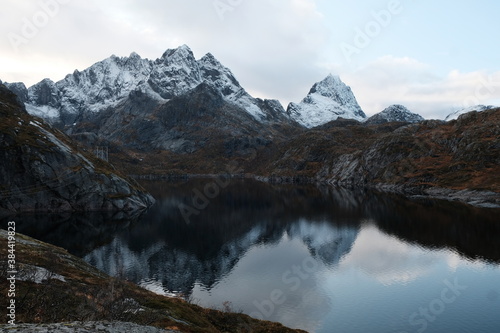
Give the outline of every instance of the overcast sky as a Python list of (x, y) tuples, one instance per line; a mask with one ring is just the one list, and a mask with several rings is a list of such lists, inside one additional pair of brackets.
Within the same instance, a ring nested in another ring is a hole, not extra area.
[(341, 0), (76, 0), (3, 0), (0, 16), (0, 79), (9, 82), (22, 81), (29, 86), (47, 77), (57, 81), (77, 69), (82, 70), (111, 55), (127, 56), (134, 51), (145, 58), (156, 59), (167, 49), (187, 44), (198, 59), (209, 51), (232, 71), (243, 87), (255, 97), (279, 99), (285, 108), (290, 101), (298, 102), (306, 95), (312, 85), (330, 73), (339, 75), (352, 89), (360, 105), (369, 116), (392, 104), (402, 104), (427, 118), (443, 118), (451, 111), (475, 104), (500, 104), (500, 46), (498, 34), (500, 30), (500, 2), (493, 0)]

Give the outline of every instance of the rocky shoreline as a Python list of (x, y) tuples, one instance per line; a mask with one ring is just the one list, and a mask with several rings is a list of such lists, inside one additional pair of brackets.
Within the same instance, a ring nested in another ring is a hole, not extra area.
[(463, 190), (457, 190), (439, 187), (422, 187), (394, 184), (367, 184), (363, 186), (355, 185), (346, 185), (322, 179), (308, 177), (292, 176), (263, 176), (248, 174), (241, 175), (215, 174), (185, 174), (181, 175), (165, 174), (150, 174), (148, 175), (130, 175), (129, 177), (139, 180), (185, 181), (191, 179), (212, 179), (220, 177), (229, 177), (233, 179), (251, 179), (266, 183), (275, 184), (306, 184), (323, 185), (353, 189), (361, 189), (374, 190), (382, 193), (397, 194), (405, 197), (409, 199), (433, 199), (457, 202), (480, 208), (500, 208), (500, 193), (489, 191), (471, 190), (467, 189)]

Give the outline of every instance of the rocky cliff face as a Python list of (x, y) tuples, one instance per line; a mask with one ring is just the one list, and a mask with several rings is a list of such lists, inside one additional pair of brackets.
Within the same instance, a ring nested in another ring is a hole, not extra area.
[(33, 117), (28, 114), (16, 96), (4, 86), (0, 86), (0, 161), (0, 212), (49, 211), (55, 212), (64, 211), (113, 210), (133, 210), (145, 208), (153, 203), (154, 199), (120, 176), (110, 165), (75, 147), (65, 135), (49, 126), (41, 120)]

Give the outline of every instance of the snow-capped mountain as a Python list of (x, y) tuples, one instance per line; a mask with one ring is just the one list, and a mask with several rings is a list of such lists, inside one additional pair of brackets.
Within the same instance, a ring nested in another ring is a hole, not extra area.
[[(27, 89), (19, 82), (8, 86), (15, 89), (18, 95), (27, 95), (25, 101), (28, 110), (31, 114), (54, 121), (60, 121), (66, 125), (77, 122), (87, 114), (93, 114), (116, 106), (128, 98), (132, 92), (139, 91), (162, 104), (175, 97), (186, 93), (203, 83), (210, 85), (223, 95), (224, 99), (242, 108), (259, 121), (263, 121), (286, 117), (284, 109), (278, 101), (270, 101), (273, 107), (268, 112), (262, 100), (254, 98), (244, 90), (229, 69), (223, 66), (213, 55), (208, 54), (197, 61), (188, 46), (184, 45), (176, 49), (169, 49), (160, 58), (153, 61), (141, 58), (138, 54), (133, 53), (128, 57), (121, 57), (112, 56), (91, 66), (81, 72), (76, 70), (73, 74), (68, 74), (63, 80), (56, 82), (46, 79)], [(279, 104), (277, 116), (275, 113), (277, 104)]]
[(358, 104), (354, 95), (351, 90), (338, 76), (330, 75), (323, 80), (313, 85), (307, 96), (299, 103), (290, 103), (287, 110), (287, 114), (293, 119), (304, 126), (309, 128), (321, 125), (341, 117), (360, 121), (364, 120), (366, 116)]
[(448, 115), (445, 119), (445, 121), (448, 121), (455, 120), (461, 115), (470, 112), (475, 111), (480, 112), (496, 108), (498, 106), (488, 105), (489, 106), (481, 105), (477, 105), (458, 110)]
[(415, 113), (413, 113), (404, 106), (402, 105), (392, 105), (385, 109), (381, 112), (374, 115), (367, 119), (365, 123), (368, 124), (380, 124), (388, 122), (405, 122), (414, 123), (424, 121), (423, 117)]

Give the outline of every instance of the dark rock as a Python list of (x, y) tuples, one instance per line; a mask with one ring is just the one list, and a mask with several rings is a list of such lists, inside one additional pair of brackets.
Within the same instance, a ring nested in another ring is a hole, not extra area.
[(0, 127), (0, 210), (4, 213), (30, 211), (48, 211), (52, 212), (69, 211), (116, 210), (132, 210), (143, 209), (151, 205), (154, 199), (139, 188), (118, 175), (112, 166), (90, 154), (78, 150), (65, 135), (27, 114), (13, 93), (1, 85), (0, 90), (0, 113), (2, 120)]
[(28, 91), (24, 83), (20, 82), (17, 82), (13, 83), (5, 83), (5, 86), (10, 90), (17, 95), (19, 99), (22, 103), (26, 103), (28, 100)]

